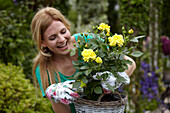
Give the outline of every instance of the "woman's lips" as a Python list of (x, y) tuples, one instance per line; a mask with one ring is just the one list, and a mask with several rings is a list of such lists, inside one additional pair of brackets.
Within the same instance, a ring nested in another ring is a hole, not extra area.
[(67, 42), (59, 46), (56, 47), (61, 50), (66, 50), (68, 48), (67, 43)]

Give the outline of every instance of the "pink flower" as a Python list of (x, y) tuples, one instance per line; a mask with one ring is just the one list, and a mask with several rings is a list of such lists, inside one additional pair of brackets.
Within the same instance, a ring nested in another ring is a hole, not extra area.
[(70, 95), (76, 98), (79, 98), (79, 94), (75, 92), (72, 92)]
[(56, 92), (54, 92), (53, 95), (56, 96)]
[(107, 94), (109, 94), (113, 91), (107, 90), (103, 88), (104, 93)]
[(61, 99), (60, 102), (64, 104), (69, 104), (69, 101), (66, 99)]
[(46, 92), (47, 97), (51, 99), (51, 93), (52, 89), (50, 89), (50, 90)]

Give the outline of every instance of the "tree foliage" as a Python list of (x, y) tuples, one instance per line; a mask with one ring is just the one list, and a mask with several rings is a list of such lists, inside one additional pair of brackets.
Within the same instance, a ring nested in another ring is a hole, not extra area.
[(28, 5), (32, 4), (29, 2), (19, 2), (21, 3), (17, 3), (21, 6), (19, 8), (11, 7), (5, 10), (1, 10), (0, 13), (0, 54), (0, 61), (5, 63), (6, 64), (9, 62), (14, 63), (12, 64), (18, 65), (24, 67), (24, 71), (26, 71), (27, 75), (31, 76), (31, 69), (32, 59), (34, 55), (33, 47), (32, 42), (31, 34), (30, 29), (30, 19), (33, 14), (33, 12), (29, 9)]
[(134, 29), (135, 33), (138, 34), (145, 34), (148, 29), (149, 11), (149, 0), (122, 0), (120, 3), (120, 1), (118, 2), (120, 6), (120, 24), (123, 26), (129, 26)]
[(99, 0), (77, 0), (76, 7), (77, 12), (78, 16), (77, 28), (76, 31), (79, 32), (83, 32), (89, 30), (90, 30), (90, 29), (92, 25), (96, 25), (102, 22), (108, 23), (107, 16), (105, 13), (106, 13), (108, 4), (107, 0), (101, 0), (103, 1)]

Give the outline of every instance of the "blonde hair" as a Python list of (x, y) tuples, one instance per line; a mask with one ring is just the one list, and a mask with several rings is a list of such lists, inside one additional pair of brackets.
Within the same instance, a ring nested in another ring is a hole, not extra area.
[[(41, 47), (41, 43), (43, 39), (43, 35), (45, 31), (52, 22), (52, 21), (56, 20), (60, 21), (65, 25), (68, 30), (70, 30), (70, 25), (69, 23), (61, 13), (60, 11), (54, 8), (50, 7), (47, 7), (40, 9), (35, 15), (32, 20), (31, 27), (32, 36), (35, 43), (36, 44), (39, 51), (38, 55), (34, 58), (33, 63), (33, 68), (32, 72), (34, 77), (34, 83), (37, 83), (35, 71), (38, 65), (40, 66), (41, 81), (43, 86), (44, 91), (49, 85), (49, 79), (51, 83), (51, 84), (55, 83), (54, 74), (54, 70), (57, 74), (57, 77), (59, 82), (61, 82), (60, 77), (57, 71), (56, 72), (56, 68), (53, 67), (51, 63), (51, 58), (53, 55), (53, 53), (47, 48)], [(48, 78), (47, 72), (48, 71), (49, 76)]]

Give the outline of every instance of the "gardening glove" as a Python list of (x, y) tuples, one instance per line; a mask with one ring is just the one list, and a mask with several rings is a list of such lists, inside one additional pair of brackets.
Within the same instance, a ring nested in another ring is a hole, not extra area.
[(66, 81), (62, 83), (53, 84), (48, 87), (45, 92), (49, 99), (56, 103), (60, 102), (64, 104), (68, 104), (72, 103), (75, 98), (79, 98), (78, 92), (77, 94), (72, 88), (73, 88), (73, 82), (75, 82), (75, 80), (69, 80), (71, 81)]
[(108, 87), (107, 84), (108, 84), (114, 88), (115, 89), (117, 89), (119, 87), (130, 83), (130, 79), (128, 75), (124, 72), (118, 72), (118, 75), (124, 78), (125, 80), (121, 82), (119, 81), (118, 80), (111, 72), (107, 71), (103, 72), (100, 72), (96, 73), (96, 75), (93, 75), (94, 80), (99, 80), (97, 77), (96, 79), (97, 75), (99, 76), (103, 75), (101, 74), (106, 74), (107, 72), (108, 76), (108, 77), (105, 81), (101, 80), (101, 84), (103, 88), (104, 92), (111, 91)]

